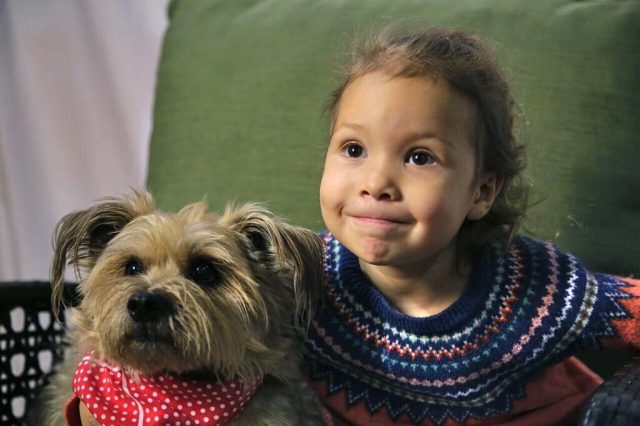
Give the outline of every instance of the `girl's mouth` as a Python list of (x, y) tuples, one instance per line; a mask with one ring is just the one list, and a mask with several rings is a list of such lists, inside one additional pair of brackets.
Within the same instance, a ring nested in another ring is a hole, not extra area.
[(394, 219), (374, 217), (360, 216), (353, 216), (354, 219), (359, 222), (375, 225), (386, 226), (400, 225), (405, 223)]
[(396, 229), (409, 223), (409, 221), (398, 218), (400, 217), (381, 214), (373, 214), (365, 212), (353, 214), (349, 215), (355, 223), (359, 226), (381, 230), (389, 230)]

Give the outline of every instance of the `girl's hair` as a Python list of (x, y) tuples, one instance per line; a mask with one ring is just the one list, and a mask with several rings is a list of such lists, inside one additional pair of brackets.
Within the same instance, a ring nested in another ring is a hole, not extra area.
[(476, 149), (477, 176), (483, 172), (494, 172), (503, 182), (502, 188), (488, 214), (480, 220), (464, 222), (459, 234), (458, 247), (463, 254), (473, 255), (482, 247), (497, 240), (508, 244), (518, 228), (527, 205), (528, 189), (521, 175), (525, 160), (524, 145), (518, 142), (514, 134), (514, 103), (506, 80), (498, 64), (496, 55), (482, 40), (466, 31), (450, 29), (435, 29), (405, 34), (395, 34), (393, 30), (387, 29), (365, 43), (358, 43), (344, 72), (342, 84), (332, 93), (327, 109), (334, 123), (343, 91), (353, 80), (372, 72), (382, 72), (392, 77), (429, 77), (446, 81), (450, 87), (472, 100), (478, 110), (474, 144)]

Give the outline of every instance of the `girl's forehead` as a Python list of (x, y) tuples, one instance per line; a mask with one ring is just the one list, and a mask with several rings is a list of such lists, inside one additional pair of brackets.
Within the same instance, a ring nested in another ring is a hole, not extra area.
[(475, 103), (450, 86), (445, 80), (431, 76), (422, 76), (412, 77), (394, 76), (381, 72), (371, 72), (363, 75), (352, 81), (345, 87), (338, 105), (333, 126), (334, 132), (342, 126), (359, 127), (373, 126), (383, 128), (391, 126), (405, 129), (410, 133), (434, 131), (446, 133), (454, 139), (462, 138), (466, 139), (474, 137), (478, 115)]

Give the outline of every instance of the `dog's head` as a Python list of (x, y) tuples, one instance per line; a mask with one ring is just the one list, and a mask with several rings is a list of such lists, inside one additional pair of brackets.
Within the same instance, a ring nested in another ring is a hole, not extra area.
[(188, 205), (175, 215), (156, 211), (150, 195), (137, 192), (133, 197), (107, 199), (88, 209), (67, 215), (57, 225), (54, 238), (54, 259), (52, 267), (53, 304), (58, 309), (61, 299), (66, 264), (75, 266), (80, 282), (80, 305), (72, 311), (71, 318), (81, 351), (96, 351), (98, 355), (134, 371), (149, 373), (165, 370), (177, 373), (204, 372), (223, 378), (272, 373), (297, 339), (299, 328), (305, 325), (320, 291), (322, 272), (322, 242), (313, 232), (287, 224), (256, 204), (228, 207), (221, 217), (211, 213), (203, 202)]

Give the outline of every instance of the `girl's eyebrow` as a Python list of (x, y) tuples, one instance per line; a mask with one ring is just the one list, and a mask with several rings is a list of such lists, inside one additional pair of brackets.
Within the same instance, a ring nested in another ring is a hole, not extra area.
[(362, 131), (366, 130), (364, 126), (357, 123), (345, 122), (343, 122), (336, 126), (334, 126), (334, 132), (344, 127), (345, 127), (352, 130)]
[(366, 132), (366, 127), (357, 123), (346, 122), (342, 122), (337, 125), (336, 126), (335, 123), (331, 129), (330, 136), (333, 136), (336, 132), (341, 130), (344, 128), (355, 131), (362, 132)]
[[(456, 150), (456, 144), (451, 141), (438, 136), (433, 132), (428, 130), (426, 131), (409, 132), (403, 139), (406, 141), (414, 141), (426, 139), (436, 140), (441, 142), (449, 147), (454, 150)], [(344, 128), (357, 131), (366, 132), (366, 127), (357, 123), (349, 122), (342, 122), (332, 128), (331, 136), (332, 135)]]
[(431, 131), (426, 131), (422, 132), (409, 132), (405, 139), (407, 141), (414, 141), (426, 139), (436, 140), (439, 141), (453, 149), (456, 149), (456, 144), (450, 141), (451, 140), (444, 139)]

